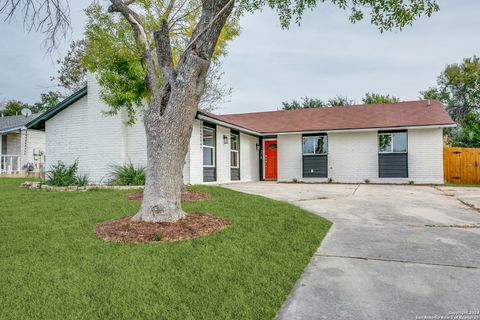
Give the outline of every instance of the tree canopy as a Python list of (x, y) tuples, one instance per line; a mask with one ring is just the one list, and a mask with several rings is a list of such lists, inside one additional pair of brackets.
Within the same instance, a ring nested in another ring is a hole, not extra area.
[[(323, 100), (319, 98), (304, 97), (299, 100), (283, 101), (282, 104), (282, 110), (289, 110), (311, 108), (327, 107), (342, 106), (352, 106), (356, 104), (355, 100), (349, 98), (346, 96), (338, 95), (334, 97), (327, 100)], [(372, 93), (366, 93), (364, 98), (362, 98), (363, 104), (386, 103), (392, 103), (399, 102), (400, 99), (392, 95), (387, 94), (387, 95)]]
[(21, 114), (21, 110), (25, 108), (31, 109), (32, 113), (36, 113), (43, 112), (57, 105), (63, 98), (63, 97), (59, 92), (55, 91), (49, 91), (41, 94), (40, 101), (35, 103), (31, 105), (27, 103), (17, 100), (13, 99), (6, 101), (3, 107), (3, 110), (0, 111), (4, 116), (12, 116)]
[(421, 96), (425, 99), (438, 99), (444, 104), (451, 117), (456, 121), (461, 121), (468, 113), (478, 113), (480, 110), (480, 58), (474, 55), (473, 57), (465, 58), (462, 63), (454, 63), (446, 66), (437, 79), (437, 85), (421, 92)]
[(458, 123), (458, 127), (447, 130), (448, 139), (450, 144), (454, 146), (467, 147), (480, 147), (480, 58), (476, 56), (466, 58), (460, 63), (454, 63), (446, 66), (437, 79), (437, 85), (421, 92), (422, 99), (437, 99), (442, 102), (452, 118)]
[(365, 104), (376, 104), (391, 103), (395, 103), (400, 101), (400, 99), (399, 98), (392, 95), (386, 94), (387, 95), (382, 94), (372, 93), (366, 93), (364, 98), (362, 98), (362, 102)]
[[(109, 113), (114, 114), (121, 108), (125, 107), (128, 112), (130, 124), (135, 122), (137, 113), (144, 108), (144, 101), (150, 99), (150, 93), (146, 84), (146, 70), (142, 60), (142, 50), (136, 45), (136, 36), (129, 23), (118, 14), (112, 14), (99, 5), (94, 3), (85, 10), (88, 20), (85, 32), (85, 51), (82, 58), (82, 64), (88, 70), (97, 74), (97, 78), (101, 87), (101, 98), (112, 108)], [(183, 49), (191, 36), (194, 27), (200, 13), (200, 1), (189, 1), (185, 7), (179, 7), (177, 13), (168, 13), (170, 9), (162, 7), (157, 8), (151, 1), (138, 1), (139, 5), (145, 13), (146, 28), (150, 31), (159, 28), (159, 10), (164, 10), (163, 15), (170, 15), (175, 21), (169, 31), (172, 45), (172, 55), (175, 65), (178, 61)], [(230, 94), (231, 90), (223, 85), (221, 79), (223, 74), (220, 69), (221, 58), (227, 54), (227, 43), (239, 34), (240, 31), (237, 18), (231, 18), (224, 27), (217, 42), (211, 68), (207, 77), (207, 86), (200, 106), (205, 109), (210, 109)]]

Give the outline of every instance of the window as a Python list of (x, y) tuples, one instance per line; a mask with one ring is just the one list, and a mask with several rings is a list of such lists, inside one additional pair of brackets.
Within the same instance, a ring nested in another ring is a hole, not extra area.
[(239, 166), (239, 136), (236, 134), (231, 134), (231, 152), (230, 150), (231, 158), (231, 167), (234, 168), (238, 168)]
[(203, 137), (203, 165), (206, 167), (214, 167), (215, 165), (215, 130), (212, 128), (207, 127), (203, 127), (202, 133)]
[(310, 136), (308, 137), (304, 137), (303, 140), (303, 155), (318, 155), (327, 154), (328, 152), (328, 140), (327, 136)]
[(379, 153), (407, 153), (407, 132), (396, 132), (394, 133), (379, 133)]

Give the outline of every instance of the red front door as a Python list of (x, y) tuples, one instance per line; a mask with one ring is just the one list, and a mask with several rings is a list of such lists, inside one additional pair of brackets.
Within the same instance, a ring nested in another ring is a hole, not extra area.
[(265, 179), (277, 179), (277, 141), (275, 140), (268, 140), (264, 142), (264, 151), (265, 157), (264, 161), (265, 167)]

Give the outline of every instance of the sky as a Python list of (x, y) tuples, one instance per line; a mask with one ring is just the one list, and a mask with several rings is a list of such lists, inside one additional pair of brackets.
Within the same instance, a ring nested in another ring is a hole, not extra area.
[[(282, 101), (297, 99), (305, 96), (326, 99), (338, 95), (346, 96), (359, 102), (366, 92), (372, 92), (395, 95), (403, 100), (414, 100), (419, 98), (419, 92), (435, 84), (436, 78), (446, 65), (480, 53), (479, 33), (480, 29), (480, 0), (438, 0), (441, 10), (430, 18), (423, 18), (401, 31), (381, 33), (366, 20), (355, 24), (350, 23), (346, 12), (327, 4), (323, 4), (304, 15), (300, 26), (293, 25), (287, 30), (282, 29), (275, 12), (268, 10), (243, 16), (241, 20), (241, 35), (230, 44), (229, 53), (223, 62), (224, 82), (233, 90), (228, 102), (220, 104), (216, 113), (236, 113), (275, 110), (280, 109)], [(21, 21), (0, 22), (0, 101), (13, 98), (31, 103), (38, 100), (40, 93), (56, 87), (50, 78), (56, 74), (57, 67), (54, 61), (66, 53), (70, 41), (82, 37), (85, 18), (82, 10), (90, 1), (71, 1), (72, 31), (54, 54), (48, 55), (42, 45), (43, 35), (39, 33), (28, 33), (23, 29)]]

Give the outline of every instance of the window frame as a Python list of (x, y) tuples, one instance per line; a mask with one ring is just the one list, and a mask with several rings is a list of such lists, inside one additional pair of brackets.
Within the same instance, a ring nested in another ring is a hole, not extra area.
[[(230, 136), (230, 167), (235, 169), (240, 168), (240, 164), (239, 151), (240, 147), (239, 142), (239, 134), (231, 133)], [(235, 155), (237, 165), (236, 166), (232, 166), (232, 151)], [(236, 141), (237, 149), (233, 149), (232, 138), (235, 137), (236, 137)]]
[[(203, 153), (205, 148), (212, 149), (213, 153), (212, 154), (212, 163), (211, 165), (207, 165), (203, 162), (203, 167), (214, 168), (216, 167), (216, 131), (214, 128), (207, 126), (203, 125), (202, 128), (202, 160), (204, 159), (204, 155)], [(203, 135), (204, 130), (212, 132), (213, 146), (206, 145), (203, 143), (204, 139), (204, 133)]]
[[(408, 153), (408, 132), (406, 131), (398, 131), (396, 132), (379, 132), (377, 136), (378, 136), (377, 141), (378, 153), (381, 154), (403, 154)], [(406, 138), (405, 149), (405, 151), (394, 151), (394, 143), (393, 134), (404, 133)], [(381, 151), (380, 148), (380, 136), (390, 136), (390, 142), (391, 140), (390, 147), (390, 151)]]
[[(305, 156), (313, 156), (328, 155), (328, 135), (313, 135), (309, 136), (303, 136), (302, 139), (302, 155)], [(305, 153), (304, 147), (305, 145), (305, 139), (312, 139), (310, 138), (323, 139), (324, 141), (324, 147), (325, 145), (325, 140), (326, 142), (326, 152), (318, 153)]]

